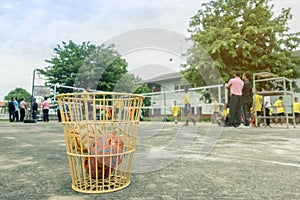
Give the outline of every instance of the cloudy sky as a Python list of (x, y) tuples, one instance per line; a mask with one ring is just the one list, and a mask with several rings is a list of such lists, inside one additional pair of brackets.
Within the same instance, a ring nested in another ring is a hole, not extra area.
[[(49, 59), (53, 56), (53, 49), (63, 41), (67, 41), (71, 40), (79, 45), (86, 40), (97, 45), (130, 31), (145, 28), (156, 28), (173, 31), (187, 37), (188, 23), (191, 17), (201, 8), (201, 4), (209, 0), (162, 0), (158, 1), (142, 0), (65, 0), (61, 1), (51, 0), (0, 0), (0, 65), (1, 69), (0, 76), (0, 101), (10, 91), (18, 87), (22, 87), (31, 93), (32, 75), (34, 68), (43, 68), (47, 66), (44, 60)], [(300, 31), (300, 24), (295, 20), (300, 18), (300, 14), (295, 13), (300, 10), (300, 1), (292, 0), (272, 0), (275, 7), (274, 11), (278, 13), (284, 7), (291, 7), (294, 18), (289, 24), (291, 28), (292, 32)], [(173, 67), (175, 71), (181, 61), (175, 57), (172, 64), (166, 68)], [(135, 61), (135, 56), (128, 55), (129, 64), (134, 65), (138, 65)], [(169, 65), (164, 63), (157, 57), (157, 63), (161, 63), (161, 65)], [(139, 65), (149, 66), (148, 60)], [(150, 70), (154, 74), (156, 69)], [(164, 55), (169, 58), (173, 55)]]

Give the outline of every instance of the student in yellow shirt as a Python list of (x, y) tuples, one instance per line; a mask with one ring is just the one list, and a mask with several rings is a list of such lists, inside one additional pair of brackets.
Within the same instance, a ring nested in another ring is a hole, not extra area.
[[(258, 94), (254, 95), (253, 96), (253, 104), (255, 101), (255, 107), (254, 105), (252, 106), (254, 109), (254, 113), (256, 113), (256, 117), (260, 117), (261, 116), (262, 104), (263, 96)], [(260, 119), (258, 119), (258, 128), (260, 125)]]
[(221, 119), (217, 118), (217, 120), (220, 126), (224, 126), (229, 123), (229, 106), (226, 102), (223, 106), (223, 110), (221, 114)]
[(178, 122), (178, 116), (180, 109), (180, 107), (178, 106), (176, 101), (174, 101), (174, 103), (171, 109), (173, 114), (174, 119), (174, 123), (177, 124)]
[(299, 123), (300, 113), (300, 103), (298, 102), (298, 98), (296, 97), (294, 99), (293, 106), (295, 117), (295, 121), (297, 125)]
[(212, 97), (212, 99), (210, 111), (213, 111), (212, 118), (212, 120), (215, 124), (217, 121), (218, 116), (219, 118), (220, 107), (219, 109), (219, 104), (215, 97)]
[(191, 116), (191, 111), (190, 98), (188, 90), (188, 87), (185, 87), (184, 102), (184, 113), (186, 117), (186, 123), (182, 126), (188, 126), (188, 122), (190, 118), (192, 120), (194, 125), (196, 124), (196, 120)]
[(280, 118), (277, 118), (276, 119), (276, 123), (274, 124), (277, 124), (279, 120), (280, 119), (280, 123), (282, 124), (284, 120), (283, 118), (285, 114), (284, 112), (285, 112), (283, 104), (283, 98), (281, 95), (278, 100), (274, 103), (274, 107), (278, 108), (277, 109), (277, 116), (280, 116)]

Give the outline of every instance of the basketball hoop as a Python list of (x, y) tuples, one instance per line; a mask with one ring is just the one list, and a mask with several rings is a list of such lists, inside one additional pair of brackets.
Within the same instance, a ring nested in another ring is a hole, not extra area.
[(35, 85), (34, 88), (34, 94), (32, 94), (36, 97), (37, 96), (49, 97), (50, 95), (50, 87), (48, 86), (39, 85)]

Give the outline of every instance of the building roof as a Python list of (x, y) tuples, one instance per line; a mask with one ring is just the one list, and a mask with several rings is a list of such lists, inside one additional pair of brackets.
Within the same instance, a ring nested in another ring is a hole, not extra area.
[(259, 73), (255, 73), (254, 76), (255, 78), (259, 77), (257, 78), (265, 78), (274, 77), (276, 76), (272, 73), (268, 72), (261, 72)]
[(297, 56), (300, 56), (300, 50), (297, 50), (293, 53)]
[[(167, 81), (179, 79), (179, 80), (183, 78), (183, 74), (180, 72), (171, 72), (173, 73), (161, 74), (153, 78), (145, 80), (142, 81), (145, 83), (159, 83)], [(256, 74), (260, 76), (260, 78), (263, 78), (271, 76), (275, 76), (271, 73), (265, 72), (263, 72), (259, 74)], [(300, 50), (293, 51), (296, 56), (300, 56)]]
[(0, 107), (4, 107), (6, 102), (4, 101), (0, 101)]
[(160, 75), (150, 79), (144, 80), (145, 83), (156, 83), (164, 81), (167, 81), (175, 79), (180, 79), (184, 76), (179, 72), (172, 72), (174, 73), (162, 74)]

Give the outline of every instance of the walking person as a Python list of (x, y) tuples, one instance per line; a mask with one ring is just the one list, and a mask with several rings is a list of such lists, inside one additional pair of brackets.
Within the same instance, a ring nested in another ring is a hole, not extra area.
[(241, 109), (241, 112), (243, 117), (243, 121), (245, 126), (250, 126), (250, 116), (251, 98), (252, 88), (249, 80), (250, 78), (250, 74), (248, 73), (244, 73), (242, 77), (243, 81), (244, 81), (244, 85), (242, 91)]
[(15, 110), (14, 99), (12, 96), (11, 100), (8, 105), (9, 116), (9, 120), (10, 122), (14, 122), (15, 116)]
[(43, 121), (45, 122), (49, 122), (49, 114), (50, 104), (47, 99), (49, 98), (45, 97), (43, 103)]
[(171, 109), (173, 114), (174, 119), (174, 123), (177, 124), (178, 123), (178, 119), (179, 109), (180, 111), (179, 105), (178, 107), (176, 100), (175, 102), (174, 100), (173, 105)]
[(242, 72), (237, 71), (234, 78), (230, 79), (226, 85), (226, 87), (230, 89), (230, 94), (229, 111), (230, 109), (229, 118), (229, 122), (228, 126), (239, 127), (239, 126), (241, 122), (239, 111), (241, 104), (242, 91), (244, 84), (244, 83), (241, 79)]
[(25, 113), (26, 105), (25, 98), (21, 98), (20, 107), (20, 121), (23, 122), (25, 117)]
[(18, 122), (19, 122), (19, 104), (18, 99), (16, 96), (14, 100), (15, 112), (15, 121)]
[(194, 125), (195, 125), (196, 121), (191, 115), (191, 111), (190, 98), (188, 90), (188, 87), (185, 87), (184, 102), (184, 113), (186, 117), (186, 123), (182, 126), (188, 126), (189, 119), (191, 119), (192, 120)]

